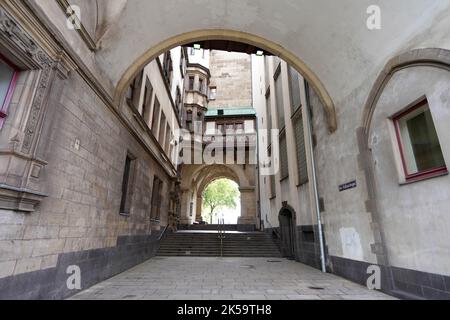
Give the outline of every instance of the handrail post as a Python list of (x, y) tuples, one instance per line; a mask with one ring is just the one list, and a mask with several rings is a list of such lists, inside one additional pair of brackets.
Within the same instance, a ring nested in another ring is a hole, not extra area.
[(224, 219), (220, 219), (219, 217), (218, 222), (218, 236), (220, 240), (220, 254), (222, 258), (223, 256), (223, 241), (225, 232), (224, 227)]

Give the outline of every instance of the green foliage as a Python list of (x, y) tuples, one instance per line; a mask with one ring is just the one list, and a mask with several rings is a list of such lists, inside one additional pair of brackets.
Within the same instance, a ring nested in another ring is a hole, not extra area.
[(217, 214), (217, 211), (222, 208), (226, 208), (235, 209), (237, 206), (237, 202), (239, 195), (239, 191), (237, 185), (227, 179), (218, 179), (210, 184), (203, 192), (203, 209), (206, 210), (211, 224), (213, 216)]

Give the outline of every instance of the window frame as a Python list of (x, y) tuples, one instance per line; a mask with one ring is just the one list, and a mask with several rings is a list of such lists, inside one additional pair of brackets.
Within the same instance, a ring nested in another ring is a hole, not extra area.
[(8, 110), (14, 93), (16, 88), (20, 71), (20, 69), (9, 60), (1, 54), (0, 55), (0, 60), (6, 64), (13, 69), (13, 74), (9, 83), (8, 88), (6, 92), (5, 98), (3, 100), (0, 107), (0, 128), (1, 130), (3, 126), (5, 121), (8, 116)]
[[(413, 112), (425, 106), (426, 105), (431, 112), (430, 106), (427, 98), (424, 97), (413, 103), (404, 110), (396, 114), (391, 117), (394, 127), (397, 146), (400, 154), (401, 163), (404, 175), (405, 183), (415, 182), (431, 178), (448, 174), (448, 170), (447, 165), (417, 172), (412, 174), (408, 172), (408, 168), (405, 155), (405, 148), (400, 129), (400, 120), (404, 117)], [(438, 146), (441, 146), (440, 141)], [(434, 126), (434, 119), (433, 124)]]

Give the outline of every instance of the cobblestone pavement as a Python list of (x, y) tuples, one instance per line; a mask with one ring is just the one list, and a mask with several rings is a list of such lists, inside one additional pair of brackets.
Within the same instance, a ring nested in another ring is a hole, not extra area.
[(252, 258), (209, 258), (187, 257), (155, 257), (125, 272), (98, 284), (72, 297), (72, 299), (87, 299), (91, 300), (102, 299), (191, 300), (231, 300), (235, 299), (244, 300), (265, 300), (340, 299), (362, 299), (366, 300), (381, 299), (394, 299), (389, 296), (376, 291), (371, 291), (364, 287), (330, 274), (323, 274), (318, 270), (302, 264), (284, 259)]

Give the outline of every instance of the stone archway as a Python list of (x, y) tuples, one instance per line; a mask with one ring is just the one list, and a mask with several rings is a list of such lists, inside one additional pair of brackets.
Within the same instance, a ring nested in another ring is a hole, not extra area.
[(450, 50), (439, 48), (423, 48), (405, 52), (394, 57), (389, 60), (381, 71), (371, 89), (365, 104), (361, 121), (361, 126), (357, 129), (357, 133), (359, 153), (359, 165), (364, 174), (367, 189), (368, 199), (366, 202), (371, 221), (374, 238), (373, 251), (376, 255), (378, 264), (386, 267), (386, 285), (392, 290), (395, 286), (395, 280), (391, 270), (392, 266), (387, 247), (386, 234), (383, 227), (382, 218), (382, 213), (379, 207), (379, 194), (376, 190), (382, 187), (377, 185), (375, 176), (374, 159), (369, 141), (373, 118), (376, 108), (385, 89), (396, 73), (405, 69), (417, 67), (426, 66), (450, 71)]
[(212, 165), (190, 165), (185, 167), (182, 176), (182, 224), (190, 224), (195, 220), (201, 218), (201, 212), (202, 194), (206, 187), (212, 182), (218, 179), (224, 178), (232, 180), (238, 184), (241, 197), (241, 216), (238, 221), (238, 224), (252, 225), (256, 225), (257, 214), (256, 205), (255, 171), (248, 166), (244, 169), (242, 165), (232, 165), (214, 164)]
[(127, 88), (139, 72), (147, 64), (163, 53), (175, 47), (197, 41), (216, 40), (225, 40), (239, 42), (251, 45), (258, 47), (279, 57), (285, 61), (299, 72), (309, 83), (319, 97), (325, 110), (329, 132), (334, 132), (337, 128), (337, 118), (334, 103), (331, 97), (323, 84), (317, 75), (297, 56), (276, 43), (256, 35), (240, 31), (224, 29), (206, 29), (188, 32), (174, 36), (164, 41), (149, 49), (136, 60), (126, 71), (121, 77), (116, 86), (114, 97), (114, 101), (116, 105), (120, 105), (126, 93)]

